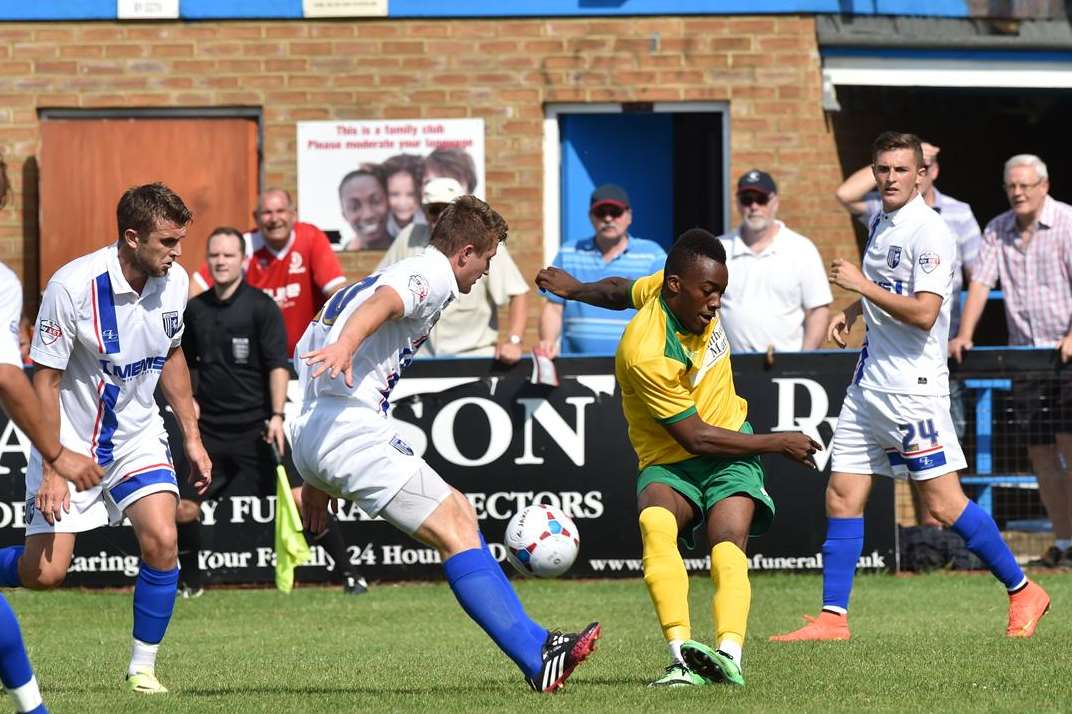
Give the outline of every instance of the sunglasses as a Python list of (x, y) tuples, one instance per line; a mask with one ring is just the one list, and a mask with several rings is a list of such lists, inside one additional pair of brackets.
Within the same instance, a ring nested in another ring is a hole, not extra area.
[(764, 206), (768, 204), (770, 199), (768, 195), (756, 192), (747, 192), (738, 195), (738, 200), (742, 206), (746, 207), (754, 204)]
[(593, 215), (597, 218), (602, 219), (609, 216), (610, 218), (615, 219), (623, 215), (625, 209), (615, 206), (601, 206), (593, 211)]

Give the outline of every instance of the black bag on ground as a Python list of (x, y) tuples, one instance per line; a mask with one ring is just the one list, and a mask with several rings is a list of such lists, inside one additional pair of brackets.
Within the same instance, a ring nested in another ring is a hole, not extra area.
[(902, 570), (914, 572), (928, 572), (939, 569), (964, 570), (974, 570), (985, 569), (984, 564), (967, 547), (963, 539), (956, 533), (951, 530), (930, 526), (899, 526), (900, 561)]

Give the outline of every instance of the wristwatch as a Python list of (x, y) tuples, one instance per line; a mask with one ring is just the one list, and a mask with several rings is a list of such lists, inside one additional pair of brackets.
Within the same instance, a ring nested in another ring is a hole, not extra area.
[(514, 334), (509, 336), (508, 342), (513, 345), (520, 345), (522, 342), (522, 336)]

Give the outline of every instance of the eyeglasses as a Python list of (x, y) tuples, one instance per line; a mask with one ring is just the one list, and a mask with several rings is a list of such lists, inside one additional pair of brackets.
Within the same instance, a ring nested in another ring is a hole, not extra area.
[(746, 207), (754, 204), (764, 206), (768, 204), (770, 199), (769, 195), (756, 192), (748, 192), (744, 193), (738, 194), (738, 200), (742, 206)]
[(1026, 193), (1037, 187), (1042, 183), (1043, 179), (1040, 179), (1035, 182), (1030, 184), (1022, 183), (1009, 183), (1003, 184), (1003, 188), (1008, 193), (1015, 193), (1019, 191)]
[(616, 219), (623, 215), (625, 209), (615, 206), (602, 206), (592, 211), (592, 214), (598, 219), (604, 219), (608, 217), (612, 219)]

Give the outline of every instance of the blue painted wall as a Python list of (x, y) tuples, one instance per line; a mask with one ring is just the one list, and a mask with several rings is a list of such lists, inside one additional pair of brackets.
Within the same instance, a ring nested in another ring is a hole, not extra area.
[(561, 163), (561, 208), (562, 242), (570, 242), (592, 236), (593, 230), (588, 214), (590, 196), (595, 187), (604, 183), (618, 183), (629, 193), (634, 215), (630, 234), (660, 242), (666, 247), (673, 239), (673, 209), (672, 202), (673, 180), (672, 152), (673, 142), (672, 115), (668, 113), (626, 114), (577, 114), (560, 116)]
[[(388, 0), (388, 17), (547, 17), (645, 15), (814, 14), (907, 15), (946, 17), (965, 17), (969, 14), (966, 0), (717, 0), (551, 0), (500, 0), (491, 4), (486, 0)], [(38, 2), (19, 0), (0, 0), (0, 20), (89, 20), (116, 19), (116, 0), (42, 0)], [(302, 18), (302, 0), (180, 0), (180, 16), (187, 20), (241, 18)]]

